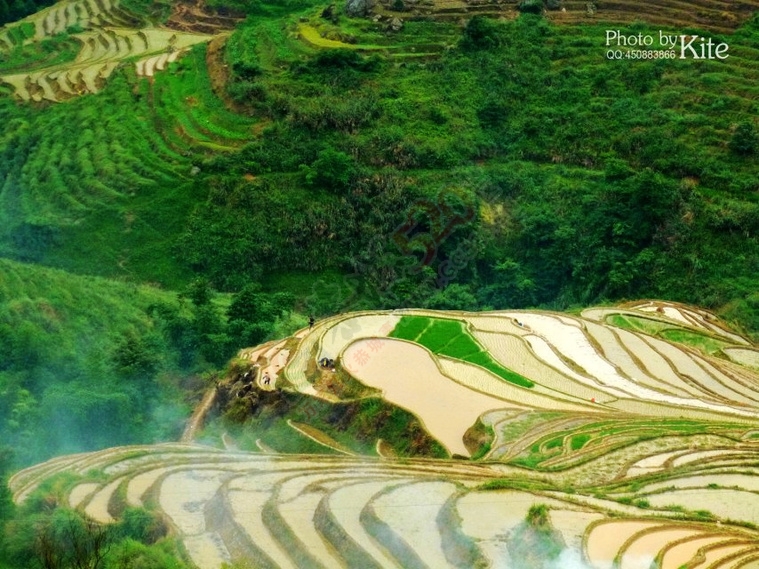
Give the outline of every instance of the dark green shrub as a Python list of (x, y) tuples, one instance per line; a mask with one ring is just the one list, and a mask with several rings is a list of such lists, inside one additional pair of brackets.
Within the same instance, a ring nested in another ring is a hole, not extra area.
[(468, 50), (485, 50), (497, 47), (502, 43), (498, 24), (482, 16), (474, 16), (467, 24), (464, 30), (461, 47)]
[(112, 528), (115, 535), (119, 540), (124, 539), (132, 539), (147, 545), (154, 543), (163, 537), (167, 534), (167, 528), (161, 519), (160, 515), (152, 513), (142, 508), (135, 508), (131, 507), (124, 510), (122, 514), (120, 522)]
[(482, 126), (486, 128), (491, 128), (503, 125), (507, 116), (508, 108), (504, 103), (497, 101), (487, 101), (485, 105), (477, 112), (477, 116)]
[(518, 10), (524, 13), (541, 14), (543, 10), (543, 4), (542, 0), (522, 0), (518, 5)]
[(250, 81), (236, 81), (228, 84), (227, 89), (228, 95), (234, 100), (239, 103), (248, 102), (251, 100), (265, 101), (267, 97), (267, 93), (265, 87), (261, 84)]
[(360, 69), (363, 64), (363, 59), (356, 51), (349, 49), (330, 49), (319, 52), (313, 61), (313, 67), (321, 69)]
[(355, 172), (356, 168), (354, 159), (346, 153), (329, 148), (319, 153), (318, 157), (307, 171), (306, 176), (306, 181), (313, 185), (334, 191), (340, 191), (347, 187)]
[(249, 61), (235, 61), (232, 65), (232, 70), (235, 75), (243, 79), (249, 80), (258, 76), (263, 72), (257, 63)]
[(746, 156), (754, 154), (759, 146), (759, 136), (752, 122), (746, 121), (738, 125), (729, 144), (730, 150), (736, 154)]
[(534, 504), (529, 508), (526, 520), (529, 525), (536, 528), (545, 528), (548, 524), (548, 507), (544, 504)]

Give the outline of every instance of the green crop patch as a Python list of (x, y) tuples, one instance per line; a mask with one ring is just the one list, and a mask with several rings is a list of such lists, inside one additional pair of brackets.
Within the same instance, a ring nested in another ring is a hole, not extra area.
[(584, 447), (587, 442), (591, 439), (591, 436), (587, 434), (581, 434), (572, 436), (570, 444), (572, 451), (578, 450)]
[(615, 314), (607, 317), (606, 321), (610, 324), (622, 328), (645, 333), (652, 335), (656, 335), (663, 330), (674, 326), (675, 325), (650, 319), (629, 315)]
[(416, 341), (423, 332), (432, 324), (433, 320), (432, 318), (412, 316), (414, 317), (403, 316), (392, 332), (391, 337)]
[(202, 149), (222, 151), (230, 150), (239, 146), (251, 138), (251, 127), (255, 124), (255, 120), (229, 111), (211, 89), (210, 81), (205, 63), (206, 45), (197, 45), (192, 48), (191, 52), (174, 65), (172, 69), (173, 73), (161, 73), (156, 75), (154, 89), (154, 109), (163, 135), (179, 148), (185, 146), (189, 143)]
[(80, 43), (66, 34), (61, 34), (37, 43), (24, 43), (20, 41), (9, 51), (0, 51), (0, 74), (6, 74), (26, 72), (36, 69), (58, 65), (73, 61), (80, 49)]
[(708, 354), (714, 354), (718, 353), (725, 347), (732, 344), (722, 341), (700, 333), (679, 329), (669, 329), (662, 331), (659, 335), (663, 338), (671, 341), (688, 345), (696, 348)]
[(657, 336), (670, 341), (694, 347), (705, 353), (712, 355), (718, 353), (725, 347), (732, 343), (717, 339), (708, 335), (679, 327), (675, 324), (626, 314), (615, 314), (607, 317), (606, 321), (610, 324), (618, 327)]
[(450, 353), (447, 349), (452, 349), (455, 345), (461, 342), (468, 343), (469, 338), (464, 333), (462, 324), (459, 321), (434, 319), (431, 324), (415, 341), (425, 346), (431, 351), (435, 353), (443, 353), (447, 355)]
[(450, 319), (431, 318), (416, 316), (403, 316), (389, 336), (395, 338), (410, 340), (420, 344), (436, 354), (461, 360), (481, 366), (501, 378), (511, 383), (524, 387), (533, 387), (534, 383), (528, 379), (498, 364), (468, 332), (461, 321)]

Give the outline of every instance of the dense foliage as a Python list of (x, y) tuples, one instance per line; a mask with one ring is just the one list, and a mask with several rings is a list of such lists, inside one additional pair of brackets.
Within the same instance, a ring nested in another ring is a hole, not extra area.
[(101, 525), (86, 517), (80, 512), (66, 506), (63, 491), (78, 480), (69, 475), (63, 475), (49, 480), (31, 494), (22, 506), (15, 507), (3, 496), (3, 515), (0, 527), (0, 567), (23, 567), (33, 569), (112, 569), (146, 567), (157, 569), (184, 569), (188, 566), (183, 562), (178, 545), (173, 539), (167, 538), (168, 530), (162, 517), (142, 508), (127, 508), (122, 512), (120, 522), (109, 525)]
[[(255, 85), (256, 95), (246, 98), (250, 108), (275, 124), (237, 156), (212, 160), (212, 198), (196, 210), (182, 244), (194, 266), (225, 288), (236, 289), (240, 271), (256, 279), (264, 266), (278, 271), (336, 269), (346, 274), (339, 293), (344, 306), (426, 305), (441, 308), (564, 306), (651, 295), (730, 309), (729, 315), (756, 326), (755, 282), (759, 215), (756, 202), (755, 127), (749, 118), (757, 109), (741, 62), (755, 53), (748, 45), (757, 32), (756, 18), (732, 39), (734, 66), (704, 61), (653, 61), (624, 65), (603, 60), (591, 38), (602, 35), (600, 27), (557, 28), (527, 13), (514, 22), (500, 23), (474, 18), (466, 28), (457, 48), (429, 63), (399, 65), (355, 53), (322, 51), (305, 64), (269, 21), (253, 20), (231, 38), (227, 55), (232, 68), (256, 65), (256, 76), (233, 75), (232, 81)], [(409, 23), (397, 41), (429, 40), (443, 24)]]
[(16, 21), (54, 3), (54, 0), (0, 0), (0, 25)]
[(103, 448), (121, 444), (174, 440), (180, 436), (195, 390), (205, 387), (200, 375), (222, 366), (239, 348), (262, 341), (271, 335), (286, 334), (306, 321), (286, 318), (293, 299), (287, 295), (266, 295), (250, 287), (230, 299), (216, 296), (204, 281), (193, 282), (180, 296), (148, 287), (69, 274), (0, 260), (0, 433), (4, 447), (12, 449), (12, 465), (25, 465), (64, 453)]
[[(336, 9), (329, 18), (319, 17), (327, 4), (311, 0), (211, 0), (218, 13), (248, 14), (220, 52), (200, 45), (152, 80), (136, 77), (130, 64), (117, 69), (101, 92), (57, 104), (21, 105), (0, 87), (0, 433), (4, 471), (65, 452), (177, 438), (204, 375), (223, 366), (236, 349), (289, 333), (307, 322), (305, 314), (323, 315), (351, 309), (417, 306), (444, 309), (565, 307), (639, 297), (658, 297), (709, 306), (754, 331), (759, 330), (759, 221), (757, 15), (731, 36), (728, 61), (611, 61), (603, 53), (604, 23), (557, 27), (541, 17), (542, 2), (522, 2), (520, 17), (508, 22), (472, 18), (463, 29), (451, 23), (409, 20), (394, 34), (377, 22), (347, 18)], [(5, 74), (73, 60), (79, 44), (65, 33), (34, 44), (31, 23), (10, 28), (8, 47), (0, 48), (0, 71)], [(160, 566), (162, 553), (125, 536), (112, 563)], [(122, 7), (155, 20), (168, 16), (167, 3), (130, 0)], [(18, 19), (43, 4), (0, 0), (0, 23)], [(376, 426), (392, 412), (373, 407), (348, 414)], [(67, 514), (46, 512), (48, 527), (55, 527)], [(399, 431), (409, 420), (399, 415), (394, 421)], [(635, 23), (634, 32), (655, 30)]]
[[(729, 62), (660, 60), (624, 65), (603, 59), (593, 42), (601, 27), (557, 27), (530, 13), (506, 24), (474, 18), (461, 33), (443, 23), (410, 22), (392, 42), (405, 50), (422, 43), (458, 41), (457, 46), (421, 64), (344, 49), (312, 50), (287, 35), (288, 15), (312, 3), (248, 5), (255, 14), (229, 39), (225, 55), (230, 73), (226, 96), (238, 99), (235, 115), (211, 91), (202, 46), (149, 87), (125, 73), (113, 79), (103, 93), (38, 110), (2, 101), (4, 132), (1, 248), (7, 256), (83, 272), (160, 282), (181, 289), (198, 273), (222, 291), (235, 292), (256, 281), (266, 293), (284, 288), (299, 297), (303, 309), (321, 314), (359, 307), (424, 306), (443, 308), (565, 306), (655, 295), (725, 309), (751, 327), (757, 322), (754, 279), (759, 213), (756, 202), (756, 128), (750, 117), (757, 110), (748, 70), (740, 64), (754, 55), (749, 42), (757, 35), (755, 19), (736, 34)], [(371, 22), (319, 22), (321, 31), (373, 45), (384, 41)]]

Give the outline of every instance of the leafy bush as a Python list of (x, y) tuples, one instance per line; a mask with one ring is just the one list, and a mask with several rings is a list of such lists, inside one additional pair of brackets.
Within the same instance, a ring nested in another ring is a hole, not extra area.
[(461, 46), (465, 49), (470, 50), (486, 50), (495, 48), (501, 45), (502, 41), (500, 29), (497, 23), (489, 19), (482, 16), (474, 16), (466, 25), (461, 42)]
[(521, 0), (517, 7), (520, 12), (526, 13), (537, 14), (541, 14), (543, 10), (543, 0)]
[(232, 81), (227, 84), (226, 90), (230, 97), (237, 103), (248, 103), (252, 100), (259, 101), (265, 101), (267, 97), (267, 92), (265, 87), (261, 84), (253, 81), (240, 80), (238, 81)]
[(529, 509), (526, 518), (526, 522), (531, 526), (535, 528), (543, 528), (547, 527), (549, 523), (548, 512), (548, 507), (544, 504), (533, 504)]
[(261, 75), (262, 71), (259, 63), (248, 60), (237, 60), (232, 65), (232, 72), (237, 76), (244, 80), (251, 80)]
[(364, 57), (354, 49), (336, 48), (321, 50), (311, 59), (306, 62), (295, 64), (292, 69), (297, 73), (329, 74), (336, 75), (342, 74), (348, 76), (352, 73), (366, 73), (379, 70), (382, 60), (376, 56)]
[(753, 123), (746, 120), (737, 126), (729, 144), (730, 150), (736, 154), (744, 156), (748, 156), (756, 153), (759, 148), (759, 136)]
[(28, 0), (22, 1), (4, 0), (0, 0), (0, 25), (16, 21), (21, 19), (40, 10), (45, 7), (53, 4), (55, 0)]
[(306, 181), (308, 184), (323, 188), (336, 193), (340, 193), (345, 190), (356, 173), (357, 169), (353, 158), (347, 154), (343, 152), (329, 148), (320, 152), (316, 160), (312, 163), (311, 167), (306, 169)]

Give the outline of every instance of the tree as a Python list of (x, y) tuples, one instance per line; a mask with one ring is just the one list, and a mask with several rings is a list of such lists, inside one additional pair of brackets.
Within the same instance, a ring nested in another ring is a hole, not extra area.
[(160, 348), (156, 338), (140, 336), (133, 332), (128, 332), (121, 340), (115, 349), (114, 360), (117, 372), (126, 379), (150, 379), (156, 372), (160, 363)]
[(26, 515), (15, 521), (7, 527), (5, 544), (10, 556), (10, 561), (18, 566), (46, 569), (102, 569), (113, 542), (110, 528), (80, 515), (72, 510), (60, 508), (49, 514)]
[(319, 153), (317, 158), (306, 172), (306, 181), (310, 184), (330, 190), (334, 192), (338, 193), (347, 188), (356, 171), (355, 161), (351, 156), (343, 152), (329, 148)]
[(114, 546), (108, 557), (107, 569), (190, 569), (178, 557), (176, 552), (169, 547), (167, 542), (150, 547), (133, 539), (125, 539)]
[(7, 482), (14, 460), (14, 451), (10, 446), (2, 445), (0, 448), (0, 530), (4, 527), (5, 523), (10, 519), (15, 511), (15, 506), (12, 499), (12, 494)]
[(462, 41), (462, 48), (470, 50), (483, 50), (495, 48), (501, 45), (501, 39), (498, 24), (482, 16), (474, 16), (467, 24), (464, 30)]
[(260, 287), (256, 282), (248, 285), (235, 295), (227, 311), (228, 333), (235, 345), (254, 345), (264, 340), (272, 330), (276, 319), (292, 307), (295, 298), (290, 294), (284, 293), (267, 294), (260, 291)]
[(537, 303), (537, 289), (536, 284), (529, 276), (525, 268), (513, 259), (507, 259), (494, 265), (494, 283), (484, 286), (479, 293), (482, 302), (495, 308), (522, 308), (533, 306)]
[(729, 144), (730, 150), (736, 154), (746, 156), (754, 154), (759, 147), (759, 136), (752, 122), (746, 121), (738, 125)]
[(543, 504), (533, 504), (529, 509), (526, 519), (527, 524), (535, 528), (544, 528), (548, 526), (548, 507)]
[(182, 296), (189, 298), (196, 307), (204, 306), (210, 302), (213, 295), (213, 290), (207, 279), (202, 278), (198, 278), (193, 281), (190, 284), (182, 294)]
[(522, 0), (517, 7), (520, 12), (536, 14), (541, 14), (543, 10), (543, 0)]
[(473, 311), (480, 308), (476, 296), (472, 294), (470, 286), (457, 283), (453, 283), (437, 291), (431, 295), (426, 303), (427, 308), (438, 310), (464, 310)]

